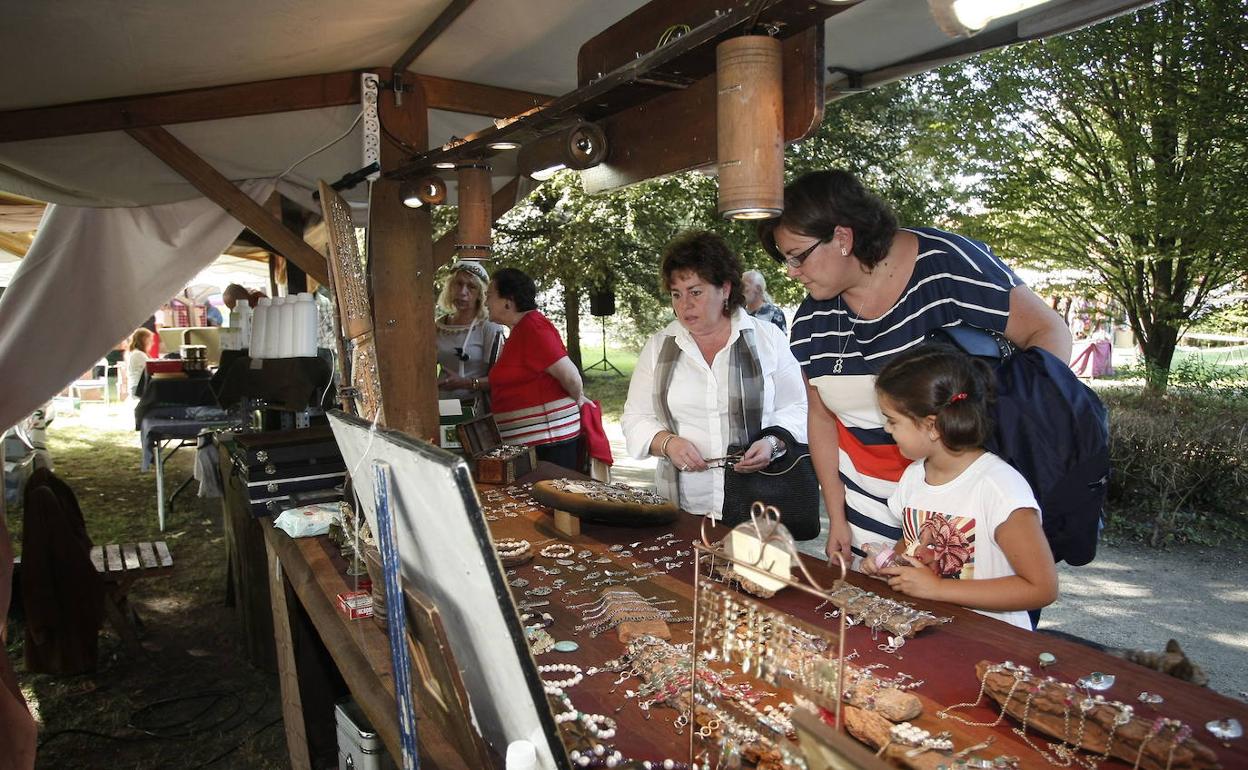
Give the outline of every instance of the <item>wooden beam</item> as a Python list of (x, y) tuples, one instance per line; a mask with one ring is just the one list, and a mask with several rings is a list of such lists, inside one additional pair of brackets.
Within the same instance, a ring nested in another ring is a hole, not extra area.
[[(607, 162), (581, 173), (586, 191), (592, 194), (628, 185), (658, 176), (707, 166), (717, 162), (716, 74), (712, 73), (682, 91), (674, 91), (609, 117), (601, 123), (610, 147)], [(786, 143), (803, 139), (818, 128), (823, 112), (822, 27), (816, 26), (783, 41), (784, 69), (784, 139)]]
[(472, 4), (473, 0), (451, 0), (446, 7), (391, 67), (393, 72), (403, 73), (412, 62), (444, 31), (453, 23), (458, 16)]
[[(520, 178), (515, 176), (492, 196), (492, 221), (497, 222), (500, 217), (515, 206)], [(457, 230), (453, 228), (438, 239), (433, 246), (433, 265), (435, 269), (444, 265), (449, 264), (454, 257), (454, 248), (457, 237)]]
[(239, 189), (229, 180), (179, 141), (165, 129), (158, 127), (128, 129), (129, 134), (237, 220), (260, 236), (277, 251), (322, 283), (328, 283), (328, 270), (325, 258)]
[[(436, 380), (436, 334), (431, 320), (434, 316), (434, 297), (432, 253), (432, 223), (428, 206), (412, 210), (403, 204), (399, 190), (402, 183), (384, 177), (373, 184), (370, 210), (368, 267), (373, 298), (373, 331), (386, 425), (416, 438), (436, 441), (439, 419)], [(383, 92), (378, 106), (380, 120), (388, 129), (382, 140), (380, 158), (383, 171), (403, 161), (409, 155), (406, 147), (425, 148), (428, 143), (427, 109), (417, 90), (396, 105), (394, 95)], [(391, 139), (402, 140), (403, 147)]]
[[(157, 126), (359, 104), (360, 73), (367, 71), (385, 71), (372, 69), (273, 80), (18, 110), (0, 111), (0, 143)], [(408, 73), (404, 79), (424, 85), (429, 108), (495, 117), (509, 117), (551, 100), (550, 96), (449, 79)]]
[(407, 73), (403, 76), (408, 80), (415, 78), (423, 87), (428, 108), (460, 113), (500, 118), (516, 116), (543, 105), (554, 99), (552, 95), (508, 89), (427, 75), (414, 75)]
[(29, 249), (32, 242), (31, 238), (22, 234), (16, 234), (0, 231), (0, 248), (19, 257), (25, 257)]

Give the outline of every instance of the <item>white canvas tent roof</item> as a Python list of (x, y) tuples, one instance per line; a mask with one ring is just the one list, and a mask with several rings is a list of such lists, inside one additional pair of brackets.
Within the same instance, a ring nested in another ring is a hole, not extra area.
[[(311, 78), (392, 65), (422, 37), (430, 40), (406, 69), (420, 78), (443, 78), (442, 101), (429, 100), (429, 141), (431, 148), (489, 126), (494, 118), (510, 117), (461, 96), (476, 86), (513, 90), (512, 104), (576, 91), (578, 54), (582, 44), (643, 6), (640, 0), (247, 0), (62, 0), (0, 4), (0, 191), (54, 203), (0, 305), (0, 363), (11, 397), (0, 403), (0, 426), (11, 424), (66, 383), (222, 252), (241, 226), (121, 128), (159, 124), (197, 156), (257, 200), (267, 199), (275, 184), (290, 199), (316, 212), (311, 193), (318, 179), (333, 181), (363, 166), (357, 104), (303, 94), (318, 107), (220, 118), (221, 87), (287, 78)], [(824, 65), (829, 68), (827, 99), (989, 48), (1060, 32), (1147, 4), (1149, 0), (1052, 0), (995, 21), (974, 37), (954, 40), (939, 29), (926, 0), (781, 0), (794, 9), (827, 6), (838, 11), (824, 22)], [(181, 108), (192, 103), (193, 121), (184, 110), (168, 120), (144, 123), (127, 110), (125, 98), (218, 88), (179, 95)], [(669, 8), (695, 8), (702, 18), (716, 9), (741, 14), (744, 0), (667, 0)], [(514, 159), (493, 158), (496, 190), (514, 174)], [(345, 133), (346, 138), (305, 161), (278, 184), (274, 178), (303, 157)], [(367, 187), (359, 186), (345, 196), (362, 202)], [(32, 364), (26, 360), (33, 348), (45, 359)], [(91, 307), (91, 313), (66, 314), (73, 307)]]

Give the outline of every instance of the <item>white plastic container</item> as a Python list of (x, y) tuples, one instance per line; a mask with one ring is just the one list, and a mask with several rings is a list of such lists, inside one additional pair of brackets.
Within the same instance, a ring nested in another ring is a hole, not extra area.
[(287, 297), (274, 297), (270, 312), (269, 323), (266, 329), (266, 344), (267, 358), (283, 358), (289, 356), (285, 349), (284, 342), (290, 323), (290, 312), (294, 308), (287, 308)]
[(261, 297), (253, 313), (250, 353), (251, 358), (263, 359), (268, 357), (267, 345), (269, 321), (272, 311), (272, 300), (267, 297)]
[(237, 330), (236, 339), (236, 344), (239, 349), (249, 348), (253, 317), (253, 312), (248, 300), (239, 300), (231, 314), (231, 327)]
[(317, 308), (312, 293), (304, 292), (297, 295), (294, 314), (296, 333), (295, 355), (302, 357), (315, 357), (317, 353), (318, 319)]

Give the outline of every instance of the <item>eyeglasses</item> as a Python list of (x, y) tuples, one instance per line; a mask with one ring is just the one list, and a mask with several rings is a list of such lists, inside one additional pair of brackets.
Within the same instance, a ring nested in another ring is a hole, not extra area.
[(793, 269), (799, 269), (807, 258), (812, 254), (815, 249), (826, 241), (820, 238), (804, 250), (796, 255), (786, 256), (780, 250), (777, 244), (772, 255), (776, 260)]
[(717, 467), (731, 468), (742, 459), (744, 453), (736, 453), (723, 457), (705, 459), (708, 469)]

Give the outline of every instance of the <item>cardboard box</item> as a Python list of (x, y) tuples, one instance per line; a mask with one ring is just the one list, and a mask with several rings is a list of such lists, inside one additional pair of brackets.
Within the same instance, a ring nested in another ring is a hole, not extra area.
[(348, 618), (353, 620), (373, 616), (373, 607), (371, 593), (367, 591), (348, 591), (337, 594), (337, 603), (339, 608)]

